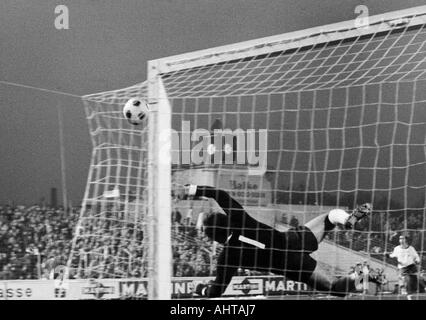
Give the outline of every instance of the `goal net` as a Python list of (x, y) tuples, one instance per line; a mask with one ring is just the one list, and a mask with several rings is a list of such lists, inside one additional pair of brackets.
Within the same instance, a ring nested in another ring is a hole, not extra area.
[[(361, 26), (351, 21), (150, 61), (147, 82), (129, 88), (86, 96), (84, 100), (93, 146), (92, 160), (84, 200), (69, 262), (70, 272), (81, 278), (148, 277), (151, 281), (149, 299), (172, 298), (171, 278), (195, 279), (193, 283), (206, 282), (214, 277), (221, 246), (208, 240), (198, 228), (201, 214), (222, 211), (214, 200), (192, 200), (176, 201), (171, 198), (171, 182), (211, 185), (229, 192), (255, 219), (281, 230), (304, 224), (316, 216), (337, 207), (350, 211), (358, 204), (372, 202), (374, 210), (372, 217), (358, 225), (353, 231), (337, 230), (328, 234), (315, 256), (323, 272), (331, 277), (348, 274), (359, 262), (369, 264), (372, 273), (384, 272), (390, 282), (381, 291), (392, 291), (398, 283), (396, 261), (383, 256), (397, 245), (399, 234), (408, 234), (424, 265), (426, 189), (426, 90), (426, 6), (369, 17), (369, 24)], [(296, 299), (310, 291), (306, 287), (283, 279), (272, 279), (270, 273), (239, 268), (225, 295), (276, 295), (293, 294)], [(131, 127), (121, 114), (123, 104), (131, 97), (147, 98), (151, 109), (147, 122), (141, 126)]]
[(148, 177), (147, 173), (148, 149), (148, 128), (146, 124), (136, 127), (130, 126), (123, 116), (122, 107), (130, 97), (146, 98), (146, 82), (131, 87), (123, 89), (84, 96), (83, 100), (93, 148), (86, 189), (78, 222), (73, 240), (71, 253), (68, 263), (70, 278), (119, 278), (142, 277), (146, 276), (147, 270), (148, 253), (147, 246), (148, 242), (147, 221), (147, 193)]
[[(398, 283), (396, 260), (386, 258), (382, 253), (391, 251), (398, 243), (399, 235), (406, 233), (422, 259), (420, 268), (424, 267), (426, 166), (425, 146), (426, 128), (426, 27), (426, 6), (370, 17), (369, 23), (360, 26), (355, 20), (156, 60), (149, 63), (150, 98), (159, 103), (166, 100), (171, 110), (174, 148), (171, 152), (174, 178), (181, 183), (210, 184), (227, 191), (239, 201), (253, 217), (278, 228), (301, 225), (336, 206), (350, 211), (358, 205), (367, 202), (373, 203), (374, 214), (351, 231), (339, 230), (328, 234), (315, 257), (329, 276), (346, 275), (360, 263), (369, 265), (371, 274), (378, 277), (383, 271), (390, 281), (381, 291), (393, 291)], [(185, 204), (183, 216), (192, 216), (194, 225), (200, 212), (220, 210), (210, 201), (196, 209), (195, 202)], [(173, 261), (192, 266), (209, 263), (189, 253), (189, 258)], [(362, 291), (374, 294), (371, 288), (364, 287)], [(160, 94), (158, 87), (165, 88)]]

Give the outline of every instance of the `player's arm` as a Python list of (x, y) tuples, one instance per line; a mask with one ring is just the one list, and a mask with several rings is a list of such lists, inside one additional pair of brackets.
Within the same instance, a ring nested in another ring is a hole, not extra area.
[(415, 263), (418, 264), (420, 263), (420, 257), (417, 252), (413, 246), (410, 246), (410, 250), (414, 258)]
[(386, 251), (382, 252), (382, 255), (387, 258), (394, 258), (396, 257), (395, 253), (395, 249), (392, 251)]
[(184, 198), (190, 196), (197, 198), (205, 197), (214, 199), (218, 204), (231, 219), (231, 224), (235, 226), (240, 226), (252, 219), (245, 211), (242, 206), (225, 191), (208, 186), (194, 185), (188, 185), (183, 187), (183, 189), (179, 188), (180, 187), (175, 188), (175, 195), (179, 198)]
[(188, 191), (187, 191), (189, 196), (193, 196), (196, 198), (205, 197), (214, 199), (222, 208), (227, 214), (232, 214), (235, 210), (240, 212), (244, 210), (241, 205), (226, 192), (226, 191), (212, 187), (208, 186), (196, 185), (190, 185), (186, 187)]
[(395, 247), (392, 252), (388, 255), (390, 258), (396, 258), (397, 256), (397, 247)]

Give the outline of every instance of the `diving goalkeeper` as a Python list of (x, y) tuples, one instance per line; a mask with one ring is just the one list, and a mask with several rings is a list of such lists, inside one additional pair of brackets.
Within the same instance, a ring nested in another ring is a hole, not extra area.
[(218, 213), (205, 214), (202, 223), (202, 230), (210, 239), (223, 244), (224, 248), (218, 257), (216, 279), (208, 284), (199, 284), (196, 289), (197, 294), (208, 297), (220, 297), (239, 268), (284, 275), (289, 279), (305, 283), (313, 289), (338, 296), (344, 296), (349, 293), (355, 291), (360, 279), (352, 275), (343, 277), (332, 281), (316, 270), (317, 262), (309, 255), (318, 249), (318, 245), (322, 240), (327, 232), (334, 229), (336, 225), (342, 225), (347, 228), (352, 228), (361, 219), (369, 215), (372, 210), (370, 204), (365, 204), (357, 208), (350, 214), (341, 209), (334, 209), (327, 213), (317, 217), (302, 226), (282, 232), (258, 221), (250, 216), (237, 201), (226, 192), (209, 186), (191, 185), (186, 186), (173, 184), (173, 196), (179, 199), (185, 199), (189, 197), (196, 199), (204, 197), (214, 199), (226, 214)]

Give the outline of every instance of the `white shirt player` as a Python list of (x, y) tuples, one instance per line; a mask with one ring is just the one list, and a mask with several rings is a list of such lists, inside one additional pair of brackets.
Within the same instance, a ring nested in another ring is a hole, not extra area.
[(401, 245), (396, 246), (393, 251), (390, 255), (391, 258), (397, 258), (398, 262), (398, 268), (400, 269), (416, 263), (420, 262), (420, 258), (418, 254), (414, 248), (412, 246), (404, 247)]

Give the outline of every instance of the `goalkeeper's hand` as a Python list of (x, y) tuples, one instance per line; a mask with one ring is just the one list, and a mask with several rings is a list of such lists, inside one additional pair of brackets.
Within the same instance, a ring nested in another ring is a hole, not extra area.
[(172, 197), (178, 199), (178, 200), (182, 200), (186, 198), (187, 196), (187, 188), (183, 185), (175, 183), (173, 183), (172, 186)]

